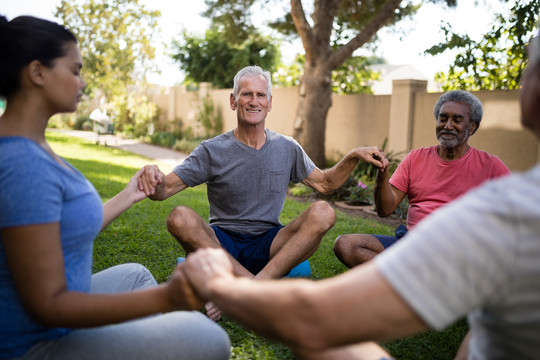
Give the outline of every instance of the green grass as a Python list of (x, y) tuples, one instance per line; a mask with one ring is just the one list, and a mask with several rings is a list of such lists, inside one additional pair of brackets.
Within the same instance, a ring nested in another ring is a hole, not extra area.
[[(94, 246), (94, 257), (93, 270), (98, 271), (120, 263), (135, 262), (145, 265), (153, 274), (159, 283), (167, 280), (174, 266), (176, 258), (185, 254), (182, 248), (167, 231), (165, 223), (167, 215), (175, 206), (184, 205), (191, 207), (204, 218), (208, 219), (208, 204), (204, 185), (186, 190), (161, 203), (145, 200), (136, 204), (117, 219), (97, 237)], [(48, 140), (54, 150), (84, 174), (95, 187), (104, 202), (123, 189), (130, 178), (140, 167), (155, 161), (120, 150), (96, 145), (91, 142), (55, 133), (47, 133)], [(386, 344), (384, 345), (396, 358), (405, 360), (428, 359), (452, 359), (467, 329), (466, 321), (462, 320), (443, 331), (431, 331), (408, 338)], [(312, 268), (312, 279), (317, 280), (337, 275), (347, 270), (333, 254), (332, 245), (335, 238), (342, 233), (371, 233), (392, 234), (394, 230), (375, 221), (369, 221), (349, 216), (337, 211), (337, 223), (324, 237), (319, 248), (310, 260)], [(230, 336), (233, 347), (231, 359), (294, 359), (290, 351), (284, 344), (266, 339), (246, 329), (230, 319), (224, 318), (220, 323)], [(287, 223), (299, 215), (310, 204), (287, 199), (284, 208), (281, 221)], [(169, 165), (159, 164), (160, 168), (166, 173), (173, 169)]]

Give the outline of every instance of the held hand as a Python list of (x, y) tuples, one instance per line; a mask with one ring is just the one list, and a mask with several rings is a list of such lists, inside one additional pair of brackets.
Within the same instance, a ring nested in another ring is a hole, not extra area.
[(157, 186), (163, 182), (164, 174), (159, 169), (157, 165), (147, 165), (142, 168), (143, 172), (138, 179), (138, 188), (147, 196), (153, 195)]
[(140, 177), (143, 173), (144, 168), (142, 168), (139, 170), (133, 175), (124, 189), (124, 192), (127, 193), (133, 204), (142, 200), (146, 198), (147, 195), (142, 191), (141, 190), (138, 183)]
[(356, 149), (357, 154), (362, 161), (367, 162), (372, 164), (378, 168), (383, 172), (385, 171), (389, 164), (389, 162), (382, 151), (382, 150), (375, 146), (370, 147), (361, 147)]
[(221, 282), (234, 277), (232, 264), (228, 256), (223, 249), (206, 248), (200, 249), (189, 255), (184, 263), (185, 265), (184, 270), (190, 283), (196, 291), (199, 296), (205, 300), (210, 301), (209, 295), (212, 284)]
[(186, 264), (182, 263), (177, 265), (171, 277), (167, 283), (167, 288), (168, 286), (170, 300), (174, 308), (181, 310), (198, 310), (202, 308), (204, 304), (199, 298), (190, 284), (184, 272), (183, 268)]

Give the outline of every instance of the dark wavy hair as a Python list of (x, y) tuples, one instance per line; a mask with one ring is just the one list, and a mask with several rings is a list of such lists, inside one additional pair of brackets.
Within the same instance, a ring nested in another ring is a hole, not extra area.
[(0, 15), (0, 96), (4, 97), (8, 99), (20, 89), (21, 83), (21, 75), (23, 68), (33, 61), (37, 60), (46, 67), (52, 67), (55, 59), (64, 56), (67, 52), (67, 45), (71, 42), (77, 43), (77, 40), (73, 33), (61, 25), (50, 21), (30, 16), (20, 16), (15, 18), (8, 22), (5, 16)]

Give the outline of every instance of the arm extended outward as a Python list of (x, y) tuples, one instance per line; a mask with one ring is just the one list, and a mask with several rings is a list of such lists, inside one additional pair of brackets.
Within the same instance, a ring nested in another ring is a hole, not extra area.
[(303, 182), (305, 185), (309, 186), (323, 194), (329, 194), (344, 184), (360, 160), (372, 164), (381, 170), (386, 170), (388, 165), (388, 161), (381, 150), (377, 147), (372, 147), (360, 147), (351, 151), (345, 156), (335, 165), (331, 169), (322, 170), (315, 168), (312, 172)]
[(145, 193), (151, 200), (164, 200), (181, 191), (182, 191), (188, 187), (174, 172), (172, 172), (165, 176), (163, 172), (155, 165), (146, 165), (143, 172), (139, 178), (139, 189)]
[(180, 269), (176, 269), (171, 278), (166, 284), (138, 291), (114, 294), (93, 294), (68, 290), (60, 237), (60, 224), (56, 223), (13, 227), (1, 229), (3, 243), (11, 274), (22, 303), (28, 314), (45, 326), (79, 328), (110, 324), (177, 309), (199, 309), (201, 305)]
[(184, 270), (188, 279), (203, 300), (213, 302), (226, 314), (252, 329), (265, 336), (283, 341), (290, 345), (319, 350), (371, 340), (380, 341), (405, 336), (425, 329), (426, 325), (391, 287), (378, 271), (372, 261), (336, 277), (316, 282), (305, 280), (288, 280), (258, 281), (233, 276), (230, 262), (221, 249), (203, 249), (191, 254), (188, 258)]

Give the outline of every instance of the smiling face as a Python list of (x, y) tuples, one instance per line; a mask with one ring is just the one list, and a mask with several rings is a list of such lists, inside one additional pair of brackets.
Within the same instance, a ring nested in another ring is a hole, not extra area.
[(246, 75), (239, 80), (239, 90), (236, 99), (233, 93), (230, 97), (230, 107), (237, 112), (238, 125), (264, 125), (265, 120), (268, 113), (271, 109), (272, 103), (272, 97), (268, 95), (268, 89), (266, 80), (262, 76)]
[(474, 133), (477, 125), (470, 120), (470, 112), (468, 106), (462, 103), (450, 101), (443, 104), (438, 115), (436, 127), (436, 136), (441, 146), (448, 148), (455, 148), (462, 144), (467, 144), (468, 139), (470, 134)]
[(65, 55), (55, 60), (52, 67), (44, 69), (43, 78), (44, 94), (48, 105), (53, 113), (72, 112), (76, 110), (77, 104), (83, 94), (83, 89), (87, 86), (81, 76), (82, 58), (76, 43), (70, 42), (65, 45), (67, 50)]

